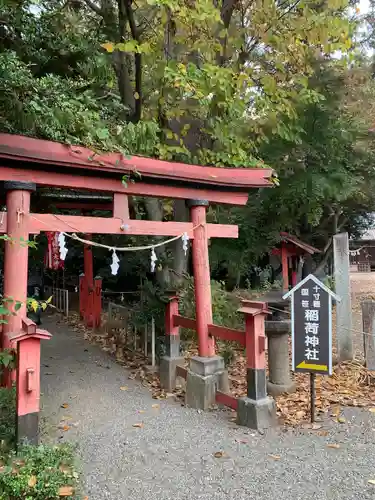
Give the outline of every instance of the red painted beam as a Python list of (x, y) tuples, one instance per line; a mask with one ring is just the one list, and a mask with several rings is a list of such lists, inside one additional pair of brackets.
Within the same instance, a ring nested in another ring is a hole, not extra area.
[(220, 404), (222, 404), (236, 411), (237, 411), (238, 405), (238, 399), (231, 395), (223, 393), (217, 390), (216, 395), (216, 402)]
[(196, 321), (192, 319), (184, 317), (180, 315), (175, 315), (174, 314), (173, 319), (174, 326), (179, 327), (186, 328), (194, 330), (196, 330)]
[[(289, 256), (291, 256), (302, 255), (306, 253), (304, 250), (291, 244), (283, 244), (283, 247)], [(270, 252), (274, 255), (281, 255), (283, 250), (279, 248), (275, 248)]]
[(190, 182), (199, 182), (214, 186), (239, 187), (245, 190), (252, 187), (273, 186), (269, 179), (273, 174), (272, 169), (260, 168), (240, 168), (234, 169), (192, 165), (134, 156), (129, 159), (120, 153), (98, 153), (81, 146), (74, 146), (17, 135), (5, 134), (0, 134), (0, 157), (31, 163), (34, 162), (48, 165), (53, 171), (56, 166), (71, 167), (82, 170), (93, 170), (97, 172), (103, 171), (117, 173), (121, 175), (131, 172), (139, 172), (141, 175), (160, 179), (162, 183), (166, 179)]
[(237, 205), (246, 205), (248, 197), (248, 192), (226, 192), (224, 187), (220, 191), (214, 190), (177, 186), (150, 184), (143, 182), (128, 183), (126, 187), (122, 184), (120, 175), (118, 179), (106, 178), (101, 178), (98, 171), (98, 176), (73, 175), (61, 173), (24, 169), (20, 168), (0, 167), (0, 181), (13, 181), (11, 180), (34, 182), (38, 185), (49, 186), (57, 186), (61, 188), (84, 189), (92, 191), (96, 191), (116, 193), (122, 193), (130, 195), (147, 196), (163, 198), (192, 199), (204, 199), (214, 203)]
[(245, 346), (245, 331), (238, 330), (225, 327), (212, 324), (208, 324), (208, 333), (216, 338), (219, 338), (223, 340), (238, 342), (240, 345)]
[[(139, 220), (132, 219), (128, 220), (124, 220), (113, 218), (46, 214), (39, 214), (37, 213), (26, 216), (28, 220), (29, 234), (36, 234), (40, 232), (49, 231), (72, 233), (88, 233), (134, 235), (159, 236), (177, 236), (187, 231), (190, 239), (194, 239), (193, 226), (191, 222), (170, 222)], [(238, 227), (233, 225), (207, 224), (207, 230), (209, 238), (238, 238)], [(0, 213), (0, 233), (7, 233), (7, 213)], [(125, 228), (121, 229), (122, 224), (125, 224)]]

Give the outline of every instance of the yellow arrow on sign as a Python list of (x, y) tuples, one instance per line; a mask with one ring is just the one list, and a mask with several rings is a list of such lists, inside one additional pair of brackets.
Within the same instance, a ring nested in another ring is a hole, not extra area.
[(306, 361), (304, 361), (295, 367), (298, 368), (310, 370), (315, 370), (328, 371), (328, 369), (327, 365), (322, 365), (306, 363)]

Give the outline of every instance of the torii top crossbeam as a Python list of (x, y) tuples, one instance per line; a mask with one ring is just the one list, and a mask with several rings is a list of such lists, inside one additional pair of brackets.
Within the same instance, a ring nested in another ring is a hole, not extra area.
[[(206, 167), (170, 162), (134, 156), (129, 159), (118, 153), (109, 153), (99, 154), (80, 146), (74, 146), (22, 136), (6, 134), (0, 134), (0, 180), (24, 180), (36, 182), (37, 184), (70, 188), (113, 192), (156, 197), (192, 199), (205, 199), (211, 202), (238, 205), (246, 205), (249, 189), (271, 186), (272, 169), (259, 168), (254, 169), (248, 168), (237, 169)], [(121, 176), (139, 173), (139, 177), (135, 176), (135, 182), (125, 186), (121, 184)]]
[[(31, 214), (28, 221), (29, 232), (33, 234), (43, 231), (55, 231), (112, 234), (176, 236), (187, 231), (190, 238), (194, 238), (192, 223), (130, 220), (129, 216), (127, 195), (134, 195), (203, 200), (209, 202), (242, 205), (246, 204), (250, 188), (272, 186), (271, 178), (274, 172), (270, 169), (235, 169), (208, 167), (169, 162), (134, 156), (128, 159), (118, 153), (99, 154), (80, 146), (74, 146), (22, 136), (6, 134), (0, 134), (0, 181), (19, 181), (32, 182), (40, 186), (47, 186), (113, 193), (113, 218), (107, 218), (103, 225), (103, 218), (44, 214)], [(208, 237), (238, 237), (238, 226), (212, 224), (207, 224)], [(7, 214), (2, 214), (0, 232), (4, 234), (7, 230)], [(136, 174), (133, 182), (122, 183), (122, 176)], [(128, 221), (125, 232), (122, 222)]]

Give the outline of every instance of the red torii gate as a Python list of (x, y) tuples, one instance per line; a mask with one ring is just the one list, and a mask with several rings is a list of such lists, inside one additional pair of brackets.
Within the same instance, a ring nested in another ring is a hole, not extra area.
[[(192, 248), (196, 303), (196, 325), (200, 357), (215, 357), (214, 339), (209, 335), (208, 325), (212, 323), (212, 317), (208, 239), (213, 237), (238, 238), (238, 226), (206, 223), (206, 211), (210, 202), (245, 206), (250, 188), (271, 187), (273, 171), (269, 169), (232, 169), (196, 166), (138, 157), (127, 159), (120, 153), (98, 154), (80, 146), (72, 146), (16, 135), (0, 134), (0, 181), (4, 181), (7, 210), (0, 216), (0, 233), (6, 233), (15, 243), (5, 241), (4, 282), (4, 297), (11, 297), (23, 303), (17, 315), (8, 317), (8, 323), (4, 325), (2, 337), (2, 349), (12, 346), (11, 339), (21, 338), (25, 328), (28, 267), (28, 247), (17, 242), (27, 241), (30, 234), (37, 234), (43, 231), (53, 231), (71, 233), (176, 236), (186, 232), (192, 241)], [(30, 213), (31, 195), (40, 186), (51, 186), (113, 193), (112, 214), (110, 218)], [(128, 195), (135, 195), (187, 199), (192, 222), (160, 222), (129, 219)], [(28, 405), (28, 415), (19, 415), (19, 434), (33, 439), (36, 432), (34, 415), (39, 413), (39, 381), (32, 389), (34, 403)], [(18, 403), (27, 397), (30, 402), (30, 392), (25, 385), (18, 387)], [(136, 174), (136, 181), (122, 184), (122, 176)], [(29, 369), (26, 365), (18, 367), (18, 379), (21, 379), (20, 371)], [(39, 373), (39, 359), (33, 362), (38, 364), (36, 372)], [(23, 355), (22, 359), (28, 362), (28, 355)], [(47, 338), (41, 332), (38, 338)], [(8, 376), (7, 385), (11, 384)]]

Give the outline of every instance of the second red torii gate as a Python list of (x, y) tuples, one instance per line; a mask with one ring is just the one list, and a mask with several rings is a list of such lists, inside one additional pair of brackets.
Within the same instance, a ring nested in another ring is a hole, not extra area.
[[(280, 255), (282, 267), (283, 288), (284, 292), (289, 290), (289, 286), (294, 287), (297, 283), (297, 276), (298, 258), (307, 254), (312, 255), (321, 251), (302, 241), (296, 237), (286, 232), (280, 232), (281, 242), (281, 246), (272, 250), (272, 255)], [(291, 269), (291, 284), (289, 278), (289, 272)]]
[[(202, 358), (215, 356), (214, 342), (209, 333), (208, 325), (212, 324), (212, 317), (208, 239), (214, 237), (235, 238), (239, 236), (237, 226), (213, 224), (206, 223), (206, 212), (210, 202), (237, 205), (245, 205), (251, 188), (272, 186), (273, 171), (269, 169), (233, 169), (206, 167), (167, 162), (145, 158), (133, 157), (129, 160), (118, 154), (107, 154), (99, 155), (85, 148), (7, 134), (0, 134), (0, 181), (4, 181), (7, 210), (0, 215), (0, 232), (8, 235), (9, 239), (5, 244), (4, 277), (4, 296), (14, 298), (23, 304), (17, 315), (10, 316), (3, 329), (2, 344), (3, 349), (11, 346), (10, 332), (13, 336), (23, 331), (22, 321), (26, 316), (26, 297), (28, 270), (28, 247), (24, 244), (29, 238), (29, 234), (37, 234), (42, 231), (53, 231), (71, 233), (176, 236), (186, 232), (192, 241), (193, 264), (196, 302), (196, 328), (198, 336), (199, 354)], [(112, 217), (93, 217), (30, 213), (31, 196), (38, 186), (53, 186), (113, 193)], [(188, 200), (192, 222), (160, 222), (129, 219), (128, 195), (154, 196), (161, 198), (179, 198)], [(138, 175), (136, 182), (125, 185), (121, 180), (122, 176), (131, 176), (134, 172)], [(24, 420), (33, 423), (33, 429), (26, 432), (37, 432), (34, 418)]]

